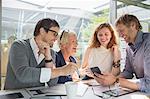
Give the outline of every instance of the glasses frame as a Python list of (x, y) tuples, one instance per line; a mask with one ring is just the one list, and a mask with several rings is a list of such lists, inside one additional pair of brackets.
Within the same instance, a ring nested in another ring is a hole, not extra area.
[(55, 31), (48, 28), (43, 27), (45, 30), (53, 32), (55, 37), (59, 36), (58, 35), (58, 32)]

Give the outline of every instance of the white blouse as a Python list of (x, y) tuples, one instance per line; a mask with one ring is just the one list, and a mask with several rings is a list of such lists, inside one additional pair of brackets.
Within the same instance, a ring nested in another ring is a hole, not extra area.
[(99, 69), (103, 72), (111, 72), (113, 60), (113, 56), (111, 50), (110, 49), (106, 49), (106, 48), (102, 46), (98, 48), (92, 48), (90, 52), (88, 62), (89, 68), (92, 67), (97, 67), (95, 66), (99, 67)]

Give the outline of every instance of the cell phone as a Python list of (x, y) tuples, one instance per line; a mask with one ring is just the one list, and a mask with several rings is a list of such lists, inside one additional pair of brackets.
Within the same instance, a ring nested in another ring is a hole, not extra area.
[(94, 75), (94, 76), (98, 77), (93, 73), (97, 73), (103, 75), (101, 72), (101, 70), (97, 67), (93, 67), (91, 68), (90, 68)]

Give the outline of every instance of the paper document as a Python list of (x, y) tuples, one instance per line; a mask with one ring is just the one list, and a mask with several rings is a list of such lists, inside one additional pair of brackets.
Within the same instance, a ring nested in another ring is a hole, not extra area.
[(66, 96), (66, 94), (65, 85), (63, 84), (58, 84), (58, 85), (50, 87), (46, 86), (48, 87), (42, 87), (30, 88), (26, 89), (31, 96), (31, 97), (44, 96)]
[(132, 90), (124, 88), (119, 87), (118, 89), (114, 89), (116, 88), (114, 87), (113, 86), (109, 88), (109, 87), (98, 86), (94, 86), (92, 87), (95, 95), (102, 97), (113, 97), (111, 96), (116, 97), (118, 97), (123, 95), (128, 94), (135, 92), (136, 91)]

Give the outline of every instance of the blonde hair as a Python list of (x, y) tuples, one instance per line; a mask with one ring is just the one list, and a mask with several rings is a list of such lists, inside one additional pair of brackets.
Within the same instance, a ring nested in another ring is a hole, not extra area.
[(70, 41), (68, 41), (70, 35), (75, 35), (76, 37), (76, 33), (73, 31), (71, 31), (67, 30), (69, 31), (64, 30), (61, 34), (58, 39), (58, 44), (60, 48), (62, 44), (63, 45), (66, 44)]

